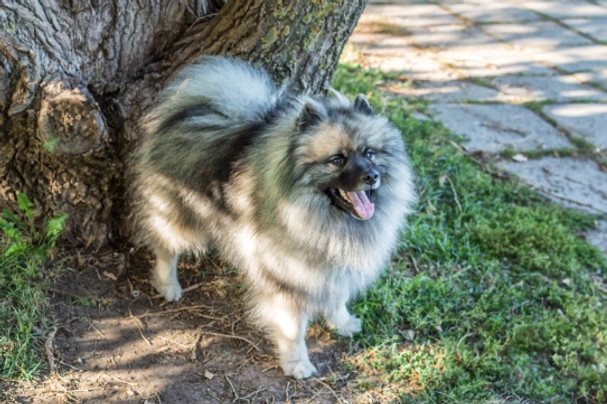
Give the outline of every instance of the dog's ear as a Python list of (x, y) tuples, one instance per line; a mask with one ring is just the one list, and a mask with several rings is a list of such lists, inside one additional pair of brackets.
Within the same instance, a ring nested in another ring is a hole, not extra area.
[(354, 106), (355, 110), (361, 113), (368, 115), (375, 115), (373, 109), (366, 98), (363, 94), (359, 94), (356, 98), (354, 102)]
[(297, 128), (299, 133), (303, 132), (307, 129), (321, 122), (324, 118), (324, 114), (321, 107), (312, 102), (307, 102), (304, 106), (297, 120)]

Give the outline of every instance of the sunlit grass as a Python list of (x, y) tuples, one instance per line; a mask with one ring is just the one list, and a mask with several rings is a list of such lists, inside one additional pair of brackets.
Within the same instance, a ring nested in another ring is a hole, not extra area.
[(607, 266), (606, 257), (575, 234), (592, 227), (597, 217), (560, 207), (546, 201), (512, 178), (493, 176), (463, 153), (457, 145), (462, 139), (452, 135), (439, 123), (411, 118), (412, 111), (424, 111), (426, 104), (399, 98), (377, 90), (396, 78), (376, 71), (341, 65), (334, 86), (352, 96), (361, 93), (369, 95), (372, 105), (391, 119), (403, 132), (416, 173), (420, 202), (402, 241), (397, 258), (380, 282), (353, 306), (353, 311), (364, 319), (364, 331), (356, 342), (366, 348), (348, 359), (349, 365), (363, 370), (359, 388), (376, 395), (377, 399), (396, 400), (386, 394), (396, 392), (398, 399), (407, 402), (459, 403), (533, 400), (539, 402), (602, 402), (607, 400), (607, 288), (604, 275)]

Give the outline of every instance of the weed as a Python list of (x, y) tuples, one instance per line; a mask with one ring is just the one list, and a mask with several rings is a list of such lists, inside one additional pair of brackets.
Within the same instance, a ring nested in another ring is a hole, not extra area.
[(19, 213), (14, 213), (4, 209), (0, 218), (0, 282), (0, 378), (8, 380), (20, 378), (31, 379), (42, 364), (38, 352), (41, 345), (40, 339), (45, 328), (44, 309), (46, 298), (42, 267), (47, 257), (54, 247), (57, 239), (61, 235), (67, 215), (63, 214), (48, 220), (40, 229), (35, 225), (33, 203), (23, 194), (18, 194)]

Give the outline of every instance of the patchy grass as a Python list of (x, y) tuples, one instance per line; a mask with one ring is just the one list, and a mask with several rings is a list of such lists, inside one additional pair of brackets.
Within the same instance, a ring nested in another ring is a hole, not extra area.
[(374, 89), (388, 79), (379, 72), (341, 65), (333, 85), (350, 95), (368, 93), (372, 105), (386, 114), (403, 132), (416, 174), (420, 198), (417, 215), (412, 217), (396, 258), (387, 274), (352, 308), (364, 321), (364, 331), (355, 342), (365, 349), (347, 359), (348, 365), (363, 370), (359, 387), (377, 400), (432, 403), (497, 402), (530, 400), (536, 402), (605, 402), (607, 397), (607, 288), (604, 273), (607, 269), (607, 259), (577, 235), (594, 226), (596, 216), (562, 208), (543, 199), (515, 180), (498, 179), (485, 172), (453, 144), (463, 140), (452, 135), (439, 123), (411, 119), (409, 113), (424, 106), (383, 94)]
[(46, 303), (45, 283), (42, 268), (57, 239), (63, 231), (63, 223), (68, 215), (62, 215), (46, 222), (41, 231), (34, 223), (32, 204), (23, 193), (18, 195), (20, 212), (17, 214), (4, 210), (0, 219), (0, 380), (31, 379), (41, 367), (42, 361), (41, 349), (43, 345), (42, 336), (46, 334), (46, 323), (44, 317), (44, 311)]

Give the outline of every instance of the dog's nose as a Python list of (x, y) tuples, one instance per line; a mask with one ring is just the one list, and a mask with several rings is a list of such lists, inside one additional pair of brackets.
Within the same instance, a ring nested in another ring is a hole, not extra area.
[(372, 185), (376, 183), (379, 177), (379, 173), (372, 169), (362, 175), (362, 181), (370, 185)]

